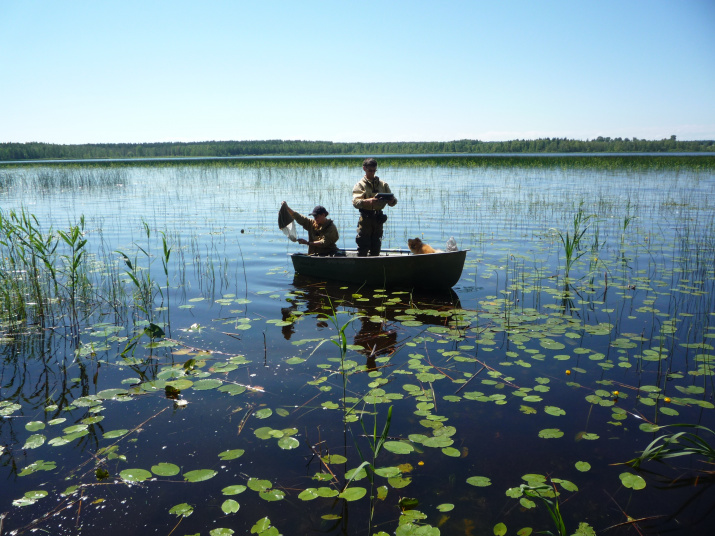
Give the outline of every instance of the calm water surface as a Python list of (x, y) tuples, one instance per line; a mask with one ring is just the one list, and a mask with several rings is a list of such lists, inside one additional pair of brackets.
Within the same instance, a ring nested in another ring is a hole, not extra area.
[[(660, 434), (653, 426), (686, 423), (713, 428), (714, 194), (715, 176), (702, 172), (393, 166), (378, 170), (400, 201), (389, 213), (383, 248), (405, 248), (407, 239), (415, 236), (440, 249), (451, 235), (469, 253), (462, 277), (451, 293), (428, 295), (406, 289), (367, 289), (295, 278), (288, 254), (304, 250), (276, 229), (280, 201), (307, 215), (317, 203), (326, 206), (340, 231), (342, 248), (354, 247), (356, 216), (349, 193), (361, 174), (359, 166), (312, 163), (300, 164), (43, 167), (0, 168), (0, 205), (4, 215), (23, 209), (35, 215), (44, 231), (66, 229), (85, 218), (89, 272), (99, 292), (76, 338), (63, 318), (44, 329), (2, 330), (0, 389), (3, 534), (41, 530), (54, 534), (213, 534), (248, 533), (262, 519), (268, 534), (413, 534), (416, 524), (433, 534), (492, 534), (500, 522), (514, 535), (519, 529), (555, 530), (543, 502), (519, 495), (518, 486), (551, 477), (560, 494), (561, 510), (569, 535), (583, 522), (609, 534), (705, 534), (715, 520), (713, 484), (698, 456), (679, 457), (668, 465), (645, 461), (640, 471), (625, 465)], [(133, 288), (119, 250), (163, 286), (161, 232), (172, 249), (168, 278), (149, 312), (131, 306)], [(376, 456), (374, 486), (360, 473), (344, 491), (352, 470), (373, 458), (368, 435), (381, 432), (393, 407), (386, 447)], [(578, 211), (589, 218), (568, 280), (564, 279), (566, 255), (560, 236), (571, 236)], [(153, 343), (144, 335), (133, 351), (123, 352), (150, 320), (166, 332)], [(106, 288), (122, 288), (127, 306), (108, 307)], [(346, 353), (333, 343), (345, 325)], [(417, 499), (417, 507), (399, 507), (404, 497)], [(371, 523), (371, 493), (377, 496)]]

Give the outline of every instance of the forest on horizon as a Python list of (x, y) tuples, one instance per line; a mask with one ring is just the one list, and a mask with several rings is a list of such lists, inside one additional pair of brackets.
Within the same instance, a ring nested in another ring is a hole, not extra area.
[(442, 142), (401, 142), (343, 143), (324, 141), (279, 140), (139, 143), (60, 144), (36, 142), (16, 143), (12, 142), (0, 143), (0, 161), (64, 159), (72, 160), (113, 158), (212, 157), (354, 155), (462, 154), (597, 153), (656, 153), (703, 152), (715, 153), (715, 140), (678, 141), (674, 135), (669, 138), (658, 140), (600, 137), (590, 140), (577, 140), (562, 138), (543, 138), (532, 140), (497, 141), (461, 140)]

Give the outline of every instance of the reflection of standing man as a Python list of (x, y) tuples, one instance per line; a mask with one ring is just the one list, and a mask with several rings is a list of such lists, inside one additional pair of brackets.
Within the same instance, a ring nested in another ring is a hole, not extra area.
[(383, 231), (383, 224), (388, 218), (382, 211), (386, 205), (393, 206), (398, 202), (394, 196), (386, 200), (376, 198), (376, 194), (392, 194), (389, 186), (375, 175), (377, 168), (377, 161), (373, 158), (369, 158), (363, 161), (363, 169), (366, 175), (353, 187), (353, 206), (360, 211), (356, 241), (358, 249), (358, 256), (376, 256), (380, 254)]

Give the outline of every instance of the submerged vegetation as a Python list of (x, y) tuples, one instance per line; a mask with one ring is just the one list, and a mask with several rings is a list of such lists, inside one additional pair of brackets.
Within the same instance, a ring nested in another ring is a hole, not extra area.
[[(714, 521), (711, 469), (715, 405), (714, 373), (715, 225), (712, 172), (677, 170), (606, 171), (472, 166), (404, 166), (391, 161), (383, 170), (401, 203), (391, 216), (386, 242), (399, 244), (418, 228), (432, 244), (452, 234), (470, 253), (456, 292), (435, 296), (408, 289), (361, 288), (294, 277), (273, 217), (283, 198), (300, 195), (306, 207), (320, 202), (345, 223), (355, 215), (341, 208), (341, 190), (352, 186), (352, 172), (331, 164), (244, 166), (122, 167), (118, 182), (89, 188), (62, 178), (68, 167), (4, 169), (4, 208), (0, 213), (0, 461), (6, 484), (0, 493), (3, 530), (18, 535), (41, 530), (54, 534), (150, 532), (187, 535), (276, 534), (396, 535), (491, 534), (698, 533)], [(34, 190), (32, 212), (21, 185), (41, 176), (49, 188)], [(107, 168), (90, 167), (72, 175), (107, 179)], [(58, 197), (81, 213), (54, 214)], [(63, 186), (55, 190), (47, 180), (54, 172)]]

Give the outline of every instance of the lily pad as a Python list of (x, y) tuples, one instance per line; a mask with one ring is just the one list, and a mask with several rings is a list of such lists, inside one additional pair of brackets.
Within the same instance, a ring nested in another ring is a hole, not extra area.
[(201, 470), (195, 470), (187, 472), (183, 474), (185, 480), (189, 482), (198, 482), (207, 480), (212, 478), (218, 474), (217, 471), (212, 470), (208, 469), (203, 469)]
[(153, 476), (149, 471), (142, 469), (136, 468), (134, 469), (127, 469), (120, 472), (120, 477), (126, 481), (131, 482), (139, 482), (147, 480)]

